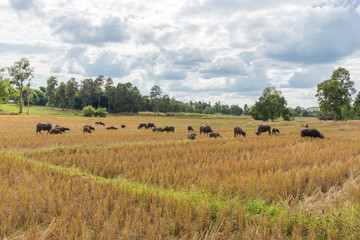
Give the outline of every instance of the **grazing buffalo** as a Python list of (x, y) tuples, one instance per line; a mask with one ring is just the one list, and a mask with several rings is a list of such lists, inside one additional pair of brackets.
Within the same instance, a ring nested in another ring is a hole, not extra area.
[(234, 137), (238, 136), (239, 134), (239, 136), (244, 135), (242, 136), (246, 137), (246, 132), (243, 131), (240, 127), (236, 126), (234, 128)]
[(153, 122), (149, 122), (146, 127), (147, 128), (151, 128), (156, 127), (154, 123)]
[(95, 130), (95, 128), (90, 125), (86, 125), (83, 127), (87, 127), (91, 130)]
[(119, 129), (113, 126), (110, 126), (105, 129), (107, 130), (117, 130)]
[(83, 129), (83, 133), (90, 133), (93, 131), (88, 127), (90, 126), (84, 126)]
[(174, 134), (175, 127), (173, 126), (167, 126), (161, 130), (162, 132), (166, 131), (167, 132), (173, 132)]
[(162, 132), (162, 128), (158, 127), (155, 127), (151, 130), (154, 132)]
[(122, 123), (121, 128), (125, 128), (125, 124), (123, 124)]
[(48, 131), (48, 135), (51, 129), (52, 129), (52, 125), (49, 123), (38, 123), (36, 128), (36, 132), (37, 134), (40, 133), (40, 135), (42, 130), (47, 131)]
[(187, 127), (188, 131), (194, 131), (192, 127), (193, 126), (189, 126)]
[(257, 132), (255, 132), (257, 136), (258, 135), (259, 135), (263, 132), (268, 132), (270, 136), (271, 134), (271, 127), (268, 125), (260, 125), (258, 128)]
[(213, 132), (213, 131), (210, 126), (206, 125), (202, 125), (201, 127), (200, 125), (200, 135), (202, 133), (207, 134)]
[(58, 125), (57, 126), (56, 124), (55, 129), (57, 129), (61, 131), (61, 133), (65, 133), (66, 131), (70, 131), (70, 129), (65, 127), (62, 127)]
[(145, 123), (140, 123), (138, 127), (138, 129), (140, 129), (144, 127), (147, 128), (147, 124)]
[(52, 134), (62, 134), (63, 132), (58, 128), (54, 128), (52, 129), (51, 129), (49, 133)]
[(105, 124), (103, 122), (99, 121), (94, 123), (96, 124), (95, 125), (105, 126)]
[(321, 138), (321, 139), (325, 137), (316, 129), (313, 129), (305, 128), (301, 130), (301, 137), (306, 137)]
[(210, 138), (215, 138), (219, 137), (222, 138), (222, 137), (219, 133), (215, 132), (211, 132), (209, 135)]
[(187, 135), (187, 139), (194, 140), (195, 140), (196, 134), (194, 133), (190, 133)]
[(280, 133), (279, 129), (273, 128), (272, 130), (272, 134), (275, 134), (276, 136), (276, 133)]

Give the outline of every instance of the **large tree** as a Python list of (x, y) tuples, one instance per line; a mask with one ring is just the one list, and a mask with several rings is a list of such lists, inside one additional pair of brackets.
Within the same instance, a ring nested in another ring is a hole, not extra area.
[(61, 82), (58, 88), (57, 89), (56, 93), (57, 97), (60, 101), (60, 108), (61, 106), (63, 110), (64, 110), (67, 104), (66, 99), (66, 86), (64, 82)]
[(95, 86), (96, 90), (95, 91), (98, 96), (98, 108), (102, 106), (100, 106), (101, 102), (102, 88), (102, 87), (105, 82), (105, 80), (104, 76), (100, 75), (95, 79)]
[(254, 119), (266, 121), (270, 119), (273, 121), (274, 119), (279, 118), (283, 114), (285, 109), (286, 109), (287, 102), (283, 96), (281, 95), (281, 91), (276, 90), (276, 88), (272, 87), (268, 87), (263, 90), (263, 95), (259, 97), (259, 101), (256, 102), (254, 106), (252, 106), (249, 112), (249, 113)]
[(66, 84), (65, 90), (65, 94), (67, 105), (68, 103), (68, 108), (70, 108), (73, 112), (74, 101), (76, 93), (78, 89), (78, 84), (75, 79), (76, 78), (70, 78)]
[(87, 107), (85, 106), (93, 105), (93, 96), (95, 96), (94, 94), (96, 91), (96, 84), (93, 79), (89, 78), (82, 80), (79, 95), (80, 96), (82, 103), (82, 108)]
[(337, 118), (337, 115), (341, 117), (342, 116), (341, 111), (346, 111), (350, 107), (351, 99), (351, 95), (355, 93), (354, 82), (350, 80), (350, 75), (349, 71), (344, 68), (340, 67), (333, 71), (331, 78), (319, 84), (318, 84), (316, 97), (318, 98), (320, 110), (324, 112), (333, 112), (333, 118), (336, 122)]
[(7, 102), (7, 101), (10, 96), (11, 91), (10, 90), (10, 83), (9, 79), (5, 78), (3, 78), (0, 74), (0, 105)]
[(52, 107), (53, 108), (56, 103), (56, 88), (58, 84), (57, 78), (54, 76), (50, 76), (47, 80), (46, 94), (48, 98), (48, 105)]
[(105, 88), (105, 94), (107, 98), (108, 104), (108, 111), (110, 114), (111, 106), (111, 102), (112, 104), (115, 100), (115, 87), (113, 85), (114, 83), (111, 77), (110, 77), (106, 79)]
[(162, 91), (160, 87), (161, 86), (155, 85), (151, 88), (150, 97), (150, 102), (153, 109), (155, 116), (158, 111), (159, 111), (160, 100), (161, 94), (162, 96)]
[(8, 70), (9, 74), (13, 79), (11, 83), (15, 85), (19, 90), (20, 94), (19, 105), (19, 111), (20, 115), (22, 113), (23, 105), (23, 90), (24, 84), (26, 81), (30, 82), (33, 77), (34, 68), (30, 67), (30, 63), (28, 59), (24, 58), (19, 59), (21, 60), (15, 62), (13, 66), (9, 67)]

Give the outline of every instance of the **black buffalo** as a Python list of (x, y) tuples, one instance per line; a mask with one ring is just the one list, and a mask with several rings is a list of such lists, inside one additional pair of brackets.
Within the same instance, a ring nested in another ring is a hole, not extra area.
[(52, 134), (62, 134), (63, 132), (58, 128), (54, 128), (52, 129), (51, 129), (49, 133)]
[(188, 131), (194, 131), (192, 127), (193, 126), (189, 126), (187, 127)]
[(246, 137), (246, 132), (243, 131), (240, 127), (236, 126), (234, 128), (234, 137), (238, 136), (239, 134), (239, 136), (244, 135), (242, 136)]
[(83, 133), (90, 133), (93, 131), (88, 127), (90, 126), (84, 126), (83, 129)]
[(213, 131), (210, 126), (206, 125), (202, 125), (201, 127), (200, 125), (200, 135), (202, 133), (207, 134), (213, 132)]
[(196, 134), (194, 133), (190, 133), (187, 135), (187, 139), (194, 140), (195, 140)]
[(161, 130), (162, 132), (166, 131), (167, 132), (173, 132), (174, 134), (175, 127), (173, 126), (167, 126)]
[(125, 124), (123, 124), (122, 123), (121, 128), (125, 128)]
[(307, 123), (305, 126), (305, 128), (308, 128), (309, 127)]
[(138, 129), (140, 129), (144, 127), (147, 128), (147, 124), (145, 123), (140, 123), (138, 127)]
[(36, 128), (36, 132), (37, 134), (40, 133), (40, 135), (42, 130), (47, 131), (48, 131), (48, 135), (51, 129), (52, 129), (52, 125), (49, 123), (38, 123)]
[(162, 132), (162, 128), (158, 127), (155, 127), (151, 130), (154, 132)]
[(272, 129), (272, 134), (280, 133), (280, 130), (275, 128)]
[(155, 124), (153, 122), (149, 122), (146, 127), (147, 128), (151, 128), (155, 127)]
[(93, 132), (91, 131), (96, 129), (90, 125), (85, 125), (83, 128), (83, 133), (87, 132), (89, 133)]
[(324, 137), (317, 129), (313, 129), (305, 128), (301, 130), (301, 137), (308, 137), (319, 138), (323, 139)]
[(58, 130), (62, 132), (60, 133), (65, 133), (66, 131), (70, 131), (70, 129), (65, 127), (62, 127), (58, 125), (57, 126), (56, 124), (55, 129), (59, 129)]
[(99, 121), (100, 122), (95, 122), (95, 125), (105, 126), (105, 124), (103, 122)]
[(209, 135), (210, 138), (215, 138), (219, 137), (222, 138), (222, 137), (219, 133), (215, 132), (211, 132)]
[(113, 126), (110, 126), (105, 129), (107, 130), (116, 130), (119, 129)]
[(257, 132), (255, 132), (257, 136), (258, 135), (259, 135), (263, 132), (268, 132), (270, 136), (271, 134), (271, 127), (268, 125), (260, 125), (258, 128)]

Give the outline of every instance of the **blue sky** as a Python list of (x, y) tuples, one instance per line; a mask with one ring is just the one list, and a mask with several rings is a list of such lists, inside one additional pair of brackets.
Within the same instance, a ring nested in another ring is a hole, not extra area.
[(33, 87), (46, 86), (46, 79), (51, 75), (57, 76), (60, 81), (66, 81), (73, 77), (80, 81), (85, 78), (101, 75), (113, 78), (115, 83), (131, 82), (139, 88), (142, 94), (148, 94), (153, 85), (160, 85), (163, 91), (171, 96), (183, 101), (195, 100), (214, 103), (218, 101), (229, 104), (253, 104), (261, 94), (264, 88), (270, 86), (281, 90), (291, 107), (301, 106), (308, 107), (318, 105), (315, 96), (317, 84), (330, 77), (334, 69), (341, 66), (349, 70), (357, 89), (360, 89), (360, 2), (356, 0), (334, 0), (324, 1), (306, 0), (300, 1), (290, 0), (194, 0), (160, 1), (107, 0), (97, 1), (79, 0), (75, 1), (65, 0), (54, 1), (36, 0), (0, 0), (0, 50), (1, 54), (0, 67), (8, 67), (21, 58), (26, 56), (35, 70), (35, 76), (32, 82)]

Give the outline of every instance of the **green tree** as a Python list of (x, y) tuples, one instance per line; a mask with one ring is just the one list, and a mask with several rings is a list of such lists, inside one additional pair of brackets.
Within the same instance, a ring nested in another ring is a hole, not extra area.
[(259, 97), (259, 101), (255, 103), (255, 105), (251, 107), (249, 113), (254, 119), (259, 120), (267, 121), (267, 120), (271, 119), (271, 121), (282, 116), (282, 114), (285, 108), (286, 108), (287, 102), (283, 96), (281, 95), (281, 91), (276, 90), (276, 88), (272, 87), (268, 87), (263, 90), (263, 95)]
[(73, 112), (74, 101), (76, 93), (78, 89), (78, 84), (75, 79), (76, 78), (70, 78), (66, 84), (65, 91), (65, 95), (66, 101), (69, 109), (70, 107)]
[(47, 80), (46, 94), (48, 98), (48, 104), (52, 109), (56, 104), (56, 88), (58, 84), (57, 78), (54, 76), (50, 76)]
[(93, 105), (92, 99), (96, 90), (96, 85), (93, 79), (89, 78), (88, 79), (84, 79), (81, 83), (81, 85), (79, 95), (81, 99), (82, 103), (82, 107), (88, 106), (89, 105)]
[(9, 79), (5, 78), (3, 78), (0, 74), (0, 105), (7, 102), (7, 101), (10, 96), (10, 88), (11, 88)]
[(35, 105), (41, 106), (45, 106), (47, 101), (47, 98), (45, 94), (42, 90), (34, 89), (32, 89), (32, 94), (33, 96), (31, 100), (31, 103)]
[(289, 121), (294, 120), (294, 117), (298, 115), (296, 111), (288, 107), (287, 107), (283, 109), (282, 113), (282, 117), (285, 121)]
[(162, 96), (162, 91), (160, 87), (161, 86), (155, 85), (151, 88), (150, 97), (150, 99), (151, 105), (155, 115), (159, 110), (160, 100), (161, 94)]
[(84, 107), (82, 110), (82, 115), (88, 117), (94, 116), (96, 112), (95, 108), (92, 106), (91, 105)]
[(63, 110), (64, 110), (67, 104), (66, 103), (66, 86), (64, 82), (61, 82), (58, 88), (57, 89), (56, 94), (58, 98), (60, 101), (60, 108), (61, 106)]
[(30, 67), (30, 63), (28, 59), (24, 58), (22, 58), (18, 61), (17, 61), (10, 67), (8, 69), (9, 74), (13, 79), (11, 83), (15, 85), (19, 90), (20, 94), (19, 103), (19, 112), (21, 115), (23, 108), (23, 90), (24, 84), (26, 81), (30, 82), (33, 77), (34, 68)]
[(235, 105), (231, 105), (230, 108), (230, 114), (232, 115), (236, 115), (238, 116), (242, 114), (243, 110), (244, 109), (241, 109), (237, 104)]
[(243, 113), (244, 111), (244, 115), (248, 115), (249, 113), (250, 108), (249, 108), (247, 104), (245, 104), (244, 106)]
[(110, 114), (111, 106), (111, 102), (115, 101), (114, 100), (114, 91), (115, 87), (112, 85), (114, 84), (112, 78), (108, 78), (106, 79), (105, 88), (105, 96), (107, 97), (108, 107), (108, 111)]
[(104, 76), (100, 75), (95, 79), (95, 86), (96, 90), (95, 91), (98, 96), (98, 108), (100, 108), (101, 100), (102, 91), (102, 87), (105, 82), (105, 80)]
[(360, 90), (355, 98), (353, 106), (354, 112), (354, 114), (358, 117), (360, 117)]
[(336, 122), (338, 115), (343, 119), (346, 118), (346, 113), (350, 106), (351, 99), (351, 95), (355, 93), (354, 82), (350, 80), (350, 73), (344, 68), (340, 67), (334, 71), (330, 79), (318, 84), (316, 96), (318, 99), (320, 110), (326, 113), (331, 111), (333, 114), (333, 118)]
[(106, 108), (102, 108), (100, 107), (98, 108), (97, 108), (94, 115), (97, 117), (106, 117), (108, 113), (106, 110)]
[(112, 103), (115, 112), (131, 112), (136, 113), (140, 111), (143, 105), (143, 100), (141, 95), (138, 89), (130, 84), (129, 83), (123, 84), (119, 83), (113, 91), (113, 99)]

